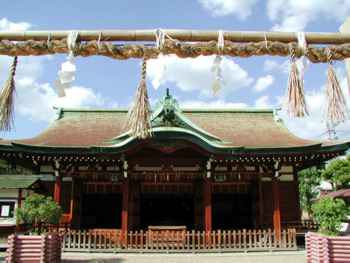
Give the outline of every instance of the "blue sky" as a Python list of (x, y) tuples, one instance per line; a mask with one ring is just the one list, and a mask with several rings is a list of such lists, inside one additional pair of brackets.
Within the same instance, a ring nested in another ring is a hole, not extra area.
[[(148, 29), (167, 28), (268, 31), (272, 30), (291, 31), (324, 31), (335, 32), (350, 13), (350, 1), (346, 0), (266, 0), (226, 0), (130, 1), (85, 1), (80, 0), (68, 1), (37, 1), (3, 0), (0, 12), (0, 30), (28, 30), (131, 29)], [(128, 107), (132, 100), (140, 76), (138, 60), (119, 61), (103, 57), (76, 58), (77, 72), (73, 87), (67, 91), (67, 96), (61, 99), (57, 97), (53, 85), (62, 62), (66, 60), (65, 54), (45, 57), (20, 57), (17, 78), (17, 92), (15, 130), (1, 135), (5, 138), (21, 138), (34, 136), (48, 126), (55, 116), (52, 106), (105, 108)], [(281, 107), (285, 93), (288, 74), (288, 58), (273, 57), (247, 58), (224, 58), (222, 66), (225, 85), (218, 95), (214, 96), (211, 91), (211, 83), (213, 76), (211, 69), (213, 57), (202, 57), (195, 60), (191, 59), (181, 60), (173, 56), (150, 61), (148, 68), (148, 86), (152, 105), (165, 94), (165, 88), (169, 88), (183, 106), (190, 107), (263, 107)], [(322, 112), (324, 105), (324, 85), (326, 81), (326, 65), (311, 64), (305, 72), (305, 86), (311, 117), (299, 120), (289, 119), (283, 110), (280, 114), (289, 128), (295, 133), (305, 138), (324, 139), (325, 125)], [(344, 65), (339, 61), (336, 68), (346, 96), (349, 101)], [(2, 83), (6, 79), (10, 58), (2, 56), (0, 60), (0, 79)], [(350, 126), (349, 121), (336, 127), (340, 138), (349, 138)]]

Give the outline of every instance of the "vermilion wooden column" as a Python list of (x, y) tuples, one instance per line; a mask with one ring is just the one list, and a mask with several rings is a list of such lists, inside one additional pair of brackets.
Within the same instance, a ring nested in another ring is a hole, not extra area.
[(59, 205), (61, 202), (61, 191), (62, 179), (60, 175), (58, 174), (57, 173), (55, 177), (54, 194), (54, 201), (56, 201)]
[(212, 187), (210, 179), (206, 178), (205, 177), (203, 184), (203, 195), (204, 215), (204, 228), (206, 232), (212, 231)]
[(281, 222), (280, 203), (280, 198), (279, 185), (278, 178), (274, 177), (273, 178), (272, 182), (273, 198), (274, 209), (273, 212), (273, 225), (276, 236), (276, 239), (279, 240), (281, 239)]
[(128, 230), (129, 212), (129, 180), (127, 179), (125, 179), (123, 183), (122, 190), (122, 205), (121, 224), (121, 228), (123, 233), (126, 233)]

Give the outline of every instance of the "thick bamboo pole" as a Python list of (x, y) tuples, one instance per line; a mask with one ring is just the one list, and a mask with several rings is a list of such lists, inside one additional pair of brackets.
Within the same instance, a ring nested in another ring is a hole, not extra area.
[[(156, 30), (76, 30), (79, 34), (79, 39), (82, 41), (87, 41), (99, 39), (103, 41), (155, 41), (155, 34)], [(229, 40), (235, 42), (256, 42), (263, 41), (266, 39), (270, 41), (291, 42), (297, 41), (296, 33), (292, 32), (265, 32), (243, 31), (224, 31), (224, 36), (225, 40)], [(0, 40), (20, 41), (31, 40), (48, 40), (46, 39), (57, 40), (66, 38), (70, 31), (0, 31)], [(182, 41), (191, 41), (195, 42), (200, 41), (206, 41), (217, 40), (218, 36), (218, 31), (191, 30), (169, 29), (165, 29), (162, 31), (172, 38)], [(337, 44), (350, 43), (350, 33), (331, 33), (305, 32), (307, 44)]]

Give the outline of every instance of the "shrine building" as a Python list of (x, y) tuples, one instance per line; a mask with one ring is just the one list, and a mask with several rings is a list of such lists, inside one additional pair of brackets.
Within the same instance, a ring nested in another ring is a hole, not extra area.
[(122, 231), (147, 230), (153, 227), (182, 227), (188, 230), (212, 231), (220, 230), (259, 229), (271, 228), (280, 233), (284, 226), (301, 218), (298, 188), (298, 171), (324, 162), (345, 153), (350, 144), (329, 141), (323, 142), (299, 138), (292, 134), (273, 110), (248, 109), (181, 109), (174, 97), (167, 93), (154, 109), (151, 116), (152, 138), (143, 140), (132, 137), (125, 127), (128, 110), (121, 109), (105, 110), (83, 109), (58, 109), (58, 117), (50, 126), (35, 138), (0, 141), (0, 159), (16, 171), (24, 171), (28, 174), (42, 175), (39, 192), (53, 197), (62, 207), (64, 211), (62, 222), (69, 224), (71, 229), (118, 229)]

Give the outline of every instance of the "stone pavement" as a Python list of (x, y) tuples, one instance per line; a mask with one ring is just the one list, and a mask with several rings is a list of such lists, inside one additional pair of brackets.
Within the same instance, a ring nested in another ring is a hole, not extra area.
[(208, 263), (206, 262), (214, 263), (230, 263), (234, 262), (245, 263), (253, 263), (257, 262), (266, 263), (277, 263), (281, 262), (286, 263), (302, 263), (306, 262), (305, 251), (297, 251), (295, 252), (275, 252), (267, 253), (263, 252), (245, 253), (222, 253), (180, 254), (151, 254), (147, 253), (143, 254), (127, 254), (95, 253), (63, 253), (63, 263), (78, 263), (89, 262), (93, 263), (97, 262), (110, 263), (158, 263), (162, 262), (169, 263)]

